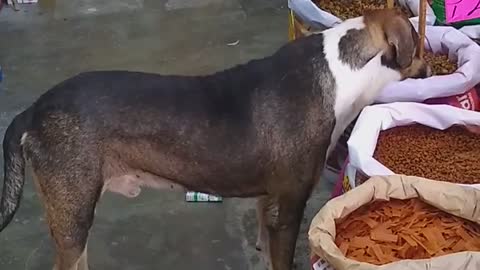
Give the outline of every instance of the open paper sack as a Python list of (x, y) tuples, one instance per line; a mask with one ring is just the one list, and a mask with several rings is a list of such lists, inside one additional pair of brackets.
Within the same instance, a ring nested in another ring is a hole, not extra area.
[(309, 240), (312, 252), (319, 260), (312, 265), (315, 270), (432, 270), (478, 270), (480, 265), (480, 244), (479, 240), (480, 220), (480, 190), (468, 187), (410, 176), (394, 175), (374, 177), (358, 187), (339, 197), (330, 200), (313, 219), (309, 231)]

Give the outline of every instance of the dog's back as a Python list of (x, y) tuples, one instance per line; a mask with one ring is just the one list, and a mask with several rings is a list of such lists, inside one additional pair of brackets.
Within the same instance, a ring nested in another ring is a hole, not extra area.
[[(332, 75), (322, 81), (323, 89), (312, 90), (313, 71), (309, 56), (316, 51), (322, 51), (322, 34), (297, 43), (287, 45), (275, 55), (208, 76), (191, 77), (183, 76), (165, 76), (144, 73), (120, 71), (92, 72), (81, 74), (58, 85), (41, 97), (32, 108), (33, 122), (26, 132), (26, 148), (32, 157), (39, 153), (38, 159), (42, 159), (43, 153), (55, 151), (73, 153), (76, 159), (100, 159), (105, 180), (136, 171), (142, 171), (168, 179), (172, 179), (183, 187), (202, 191), (219, 193), (225, 196), (256, 196), (266, 193), (265, 187), (250, 183), (265, 174), (275, 159), (285, 158), (300, 148), (307, 148), (304, 142), (311, 141), (306, 137), (320, 137), (315, 134), (307, 134), (311, 130), (306, 125), (324, 125), (322, 132), (328, 133), (333, 127), (334, 120), (332, 100), (317, 104), (310, 104), (326, 92), (326, 98), (333, 98), (334, 85)], [(67, 158), (63, 154), (63, 158), (50, 166), (61, 168)], [(327, 62), (316, 66), (328, 73)], [(79, 148), (72, 148), (72, 142)]]

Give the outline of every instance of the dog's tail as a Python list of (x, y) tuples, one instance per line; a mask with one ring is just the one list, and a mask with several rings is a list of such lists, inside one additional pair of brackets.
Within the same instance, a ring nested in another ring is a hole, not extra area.
[(28, 109), (15, 117), (7, 129), (5, 135), (3, 143), (4, 167), (4, 182), (0, 202), (0, 232), (10, 223), (19, 206), (25, 180), (25, 160), (22, 143), (22, 139), (30, 123), (31, 114), (29, 109)]

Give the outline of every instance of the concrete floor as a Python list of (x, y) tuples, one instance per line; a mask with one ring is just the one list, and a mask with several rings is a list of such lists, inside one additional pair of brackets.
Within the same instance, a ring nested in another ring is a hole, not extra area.
[[(5, 8), (0, 14), (0, 65), (4, 70), (4, 80), (0, 85), (0, 138), (14, 116), (50, 87), (68, 77), (86, 70), (111, 69), (122, 69), (173, 74), (205, 74), (270, 54), (287, 41), (287, 16), (286, 1), (276, 0), (94, 0), (59, 1), (41, 0), (39, 4), (28, 6), (22, 5), (17, 13)], [(108, 193), (100, 202), (89, 246), (89, 259), (92, 270), (129, 269), (135, 270), (152, 269), (266, 269), (255, 249), (256, 224), (253, 200), (229, 199), (220, 204), (189, 204), (184, 201), (184, 194), (146, 191), (138, 198), (131, 200)], [(21, 207), (11, 225), (0, 234), (0, 269), (13, 270), (38, 270), (51, 269), (53, 253), (42, 210), (28, 174)], [(331, 181), (323, 179), (309, 202), (299, 239), (296, 260), (296, 269), (309, 269), (308, 257), (309, 253), (306, 233), (312, 217), (328, 198), (332, 187)], [(240, 40), (237, 46), (226, 45)]]

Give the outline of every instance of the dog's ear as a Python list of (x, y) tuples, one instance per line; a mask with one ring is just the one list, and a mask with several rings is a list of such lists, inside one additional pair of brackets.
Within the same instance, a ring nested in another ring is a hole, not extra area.
[(413, 59), (416, 49), (417, 44), (414, 40), (418, 40), (418, 36), (414, 29), (412, 34), (412, 28), (411, 23), (400, 18), (396, 18), (385, 22), (384, 29), (386, 40), (389, 46), (391, 46), (395, 49), (396, 57), (396, 61), (402, 69), (409, 67), (412, 63)]
[(392, 53), (392, 59), (394, 56), (396, 62), (402, 70), (409, 67), (412, 63), (416, 49), (418, 39), (418, 35), (406, 16), (398, 9), (385, 9), (383, 10), (378, 10), (370, 11), (365, 13), (365, 22), (369, 28), (379, 30), (381, 31), (372, 30), (376, 33), (373, 35), (384, 35), (381, 38)]

